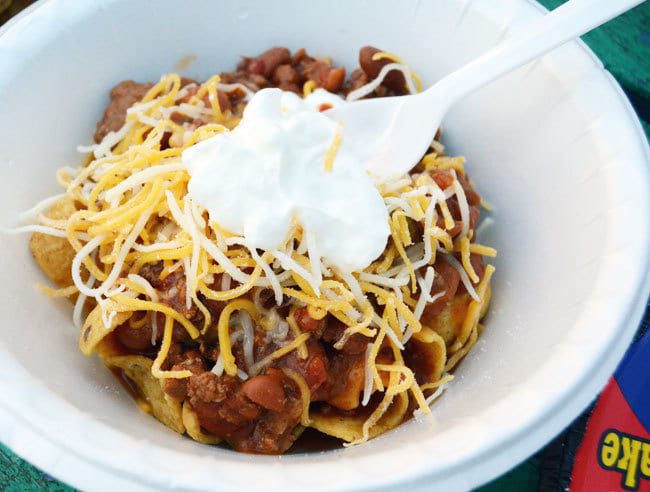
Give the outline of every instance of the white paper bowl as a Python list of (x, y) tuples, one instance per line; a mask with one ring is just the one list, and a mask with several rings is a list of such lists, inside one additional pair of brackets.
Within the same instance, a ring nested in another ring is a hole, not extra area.
[[(478, 189), (496, 206), (495, 224), (483, 240), (499, 249), (492, 310), (479, 345), (457, 371), (458, 376), (427, 422), (411, 422), (363, 446), (320, 454), (274, 457), (252, 456), (204, 446), (180, 437), (140, 411), (96, 359), (87, 359), (79, 353), (69, 305), (44, 298), (32, 286), (43, 279), (28, 253), (27, 238), (4, 237), (0, 266), (4, 278), (0, 308), (4, 320), (0, 350), (0, 438), (17, 453), (57, 477), (80, 488), (93, 490), (182, 488), (236, 490), (316, 490), (388, 488), (396, 484), (451, 489), (469, 488), (497, 476), (542, 446), (583, 409), (605, 383), (635, 331), (647, 296), (650, 223), (648, 148), (640, 126), (619, 86), (584, 46), (575, 42), (495, 83), (459, 104), (443, 123), (451, 152), (465, 154)], [(186, 55), (198, 56), (185, 74), (201, 78), (234, 65), (241, 54), (255, 54), (273, 45), (301, 46), (354, 68), (358, 47), (369, 43), (403, 55), (428, 84), (469, 60), (542, 12), (528, 1), (406, 0), (308, 2), (128, 0), (52, 0), (41, 3), (2, 29), (0, 39), (1, 223), (13, 223), (17, 212), (56, 192), (53, 172), (62, 165), (78, 165), (77, 143), (88, 143), (111, 86), (122, 79), (155, 80)]]

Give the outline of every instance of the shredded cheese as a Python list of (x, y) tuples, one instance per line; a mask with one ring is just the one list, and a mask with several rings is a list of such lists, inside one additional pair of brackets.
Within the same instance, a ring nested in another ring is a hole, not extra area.
[(165, 321), (163, 339), (161, 347), (152, 366), (152, 374), (156, 377), (161, 379), (166, 378), (170, 378), (174, 379), (190, 377), (193, 373), (189, 370), (171, 371), (164, 371), (160, 369), (165, 360), (169, 351), (171, 345), (174, 319), (170, 316), (166, 316)]
[(311, 399), (311, 392), (305, 380), (302, 375), (290, 368), (282, 368), (282, 370), (286, 376), (290, 378), (296, 385), (300, 391), (302, 407), (301, 420), (301, 425), (308, 427), (311, 422), (309, 416), (309, 406)]
[(394, 70), (400, 71), (404, 76), (409, 93), (412, 94), (418, 92), (413, 82), (410, 71), (405, 65), (398, 63), (389, 63), (382, 68), (376, 78), (364, 85), (350, 92), (346, 97), (346, 101), (355, 101), (369, 95), (379, 87), (388, 73)]
[(309, 339), (310, 335), (309, 333), (303, 333), (295, 338), (289, 343), (278, 349), (268, 356), (255, 363), (251, 372), (254, 374), (259, 373), (259, 371), (269, 365), (272, 361), (280, 358), (295, 350), (302, 345)]
[[(224, 369), (229, 376), (237, 376), (237, 367), (232, 350), (229, 332), (228, 333), (230, 317), (234, 311), (245, 310), (253, 319), (257, 319), (257, 312), (255, 306), (251, 301), (243, 299), (239, 299), (228, 303), (221, 313), (219, 318), (217, 331), (219, 340), (220, 354), (223, 359)], [(255, 367), (254, 364), (249, 370), (254, 374), (254, 370), (251, 369)]]
[[(142, 313), (129, 318), (130, 327), (152, 326), (151, 344), (158, 347), (152, 369), (154, 378), (187, 378), (192, 372), (163, 370), (172, 342), (173, 325), (178, 322), (194, 340), (213, 327), (210, 301), (225, 303), (216, 322), (220, 354), (212, 370), (219, 377), (224, 373), (245, 381), (292, 352), (306, 361), (311, 334), (302, 332), (293, 314), (303, 307), (314, 320), (337, 319), (345, 328), (332, 349), (341, 351), (353, 335), (367, 337), (361, 406), (368, 406), (375, 392), (384, 394), (363, 425), (361, 443), (398, 397), (418, 406), (416, 416), (429, 412), (429, 404), (439, 396), (453, 376), (440, 374), (453, 368), (475, 344), (481, 329), (479, 318), (489, 298), (489, 283), (494, 269), (489, 265), (481, 279), (471, 264), (471, 253), (494, 258), (497, 250), (472, 242), (480, 230), (471, 230), (469, 203), (457, 173), (464, 173), (464, 159), (445, 156), (442, 144), (434, 141), (417, 172), (377, 185), (389, 214), (390, 239), (384, 253), (363, 271), (343, 272), (324, 261), (314, 235), (295, 222), (281, 248), (260, 252), (242, 238), (224, 229), (186, 193), (190, 175), (180, 161), (182, 152), (190, 146), (237, 126), (240, 116), (219, 106), (218, 91), (250, 98), (252, 91), (243, 84), (222, 84), (217, 75), (202, 84), (181, 86), (180, 76), (169, 73), (153, 86), (142, 100), (128, 110), (125, 124), (98, 144), (78, 149), (92, 154), (79, 169), (63, 168), (56, 175), (65, 193), (46, 198), (20, 216), (22, 224), (8, 233), (35, 232), (67, 239), (75, 253), (72, 264), (73, 285), (62, 289), (39, 286), (46, 294), (60, 297), (77, 295), (72, 319), (80, 328), (87, 298), (98, 304), (105, 327), (114, 324), (117, 310)], [(420, 323), (427, 306), (446, 293), (433, 293), (438, 254), (456, 270), (472, 299), (455, 340), (448, 347), (435, 330)], [(180, 270), (184, 277), (184, 309), (198, 309), (204, 322), (201, 331), (169, 301), (170, 292), (157, 291), (145, 277), (144, 269), (160, 266), (160, 281)], [(422, 344), (435, 344), (440, 355), (433, 380), (419, 386), (414, 369), (406, 364), (402, 353), (412, 338)], [(349, 102), (373, 93), (391, 71), (401, 71), (411, 93), (421, 90), (421, 81), (398, 56), (381, 51), (372, 58), (389, 60), (376, 79), (348, 94)], [(302, 374), (287, 368), (282, 369), (301, 392), (301, 424), (308, 427), (311, 392)], [(62, 199), (73, 199), (78, 209), (68, 219), (48, 217), (43, 214)], [(332, 172), (344, 133), (340, 124), (323, 159), (324, 170)], [(255, 335), (262, 328), (264, 340), (279, 347), (261, 360), (255, 360)], [(431, 176), (436, 171), (446, 171), (454, 178), (443, 191)], [(202, 126), (172, 121), (174, 113), (202, 121)], [(459, 221), (453, 219), (447, 200), (458, 200)], [(316, 83), (308, 80), (302, 87), (305, 96), (315, 89)], [(241, 342), (243, 360), (236, 360), (232, 347)], [(171, 133), (170, 148), (160, 149), (164, 133)], [(157, 322), (165, 318), (161, 342)], [(270, 288), (277, 308), (268, 306)], [(289, 316), (283, 320), (279, 313), (288, 306)], [(492, 223), (489, 218), (482, 221), (480, 229)]]
[(342, 127), (340, 123), (337, 127), (333, 140), (325, 155), (324, 163), (324, 167), (325, 171), (330, 172), (332, 171), (336, 155), (340, 147), (342, 139)]

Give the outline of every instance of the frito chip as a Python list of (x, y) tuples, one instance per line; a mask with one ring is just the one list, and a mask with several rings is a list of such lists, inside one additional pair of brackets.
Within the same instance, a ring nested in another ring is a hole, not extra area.
[(469, 304), (472, 300), (469, 294), (464, 294), (455, 296), (452, 301), (445, 309), (435, 316), (426, 316), (426, 311), (423, 315), (421, 321), (422, 325), (430, 328), (440, 335), (447, 344), (453, 343), (461, 329)]
[(488, 283), (486, 287), (485, 295), (483, 303), (480, 310), (479, 319), (483, 319), (487, 313), (487, 311), (491, 301), (491, 296), (492, 292), (490, 283)]
[(406, 357), (407, 365), (414, 370), (418, 383), (421, 384), (433, 383), (439, 380), (443, 373), (447, 356), (446, 346), (442, 338), (434, 335), (433, 341), (427, 343), (414, 338), (409, 341), (409, 348)]
[(109, 299), (105, 303), (104, 310), (108, 313), (115, 313), (109, 320), (108, 326), (104, 322), (101, 307), (98, 305), (92, 310), (86, 319), (80, 333), (79, 345), (82, 352), (86, 355), (91, 355), (101, 341), (112, 331), (131, 317), (133, 311), (127, 311), (128, 307), (119, 304)]
[[(356, 441), (362, 439), (363, 435), (363, 426), (369, 416), (365, 414), (347, 415), (332, 409), (328, 409), (327, 411), (323, 410), (310, 412), (310, 427), (311, 427), (325, 434), (350, 442)], [(396, 394), (393, 401), (386, 412), (374, 426), (369, 429), (369, 439), (384, 433), (396, 427), (403, 421), (408, 408), (408, 396), (404, 393)]]
[(182, 407), (182, 421), (185, 427), (185, 430), (190, 437), (196, 441), (205, 444), (217, 444), (221, 440), (216, 436), (204, 433), (201, 427), (197, 415), (187, 400)]
[[(76, 253), (66, 238), (61, 238), (39, 233), (34, 233), (30, 240), (30, 249), (35, 260), (47, 277), (60, 287), (66, 287), (73, 284), (71, 272), (72, 261)], [(60, 201), (56, 202), (53, 206), (45, 215), (50, 218), (55, 219), (68, 219), (76, 210), (73, 199), (64, 196)]]
[(114, 356), (104, 360), (105, 364), (111, 368), (119, 368), (137, 387), (142, 397), (150, 404), (153, 415), (164, 424), (176, 432), (183, 434), (186, 431), (181, 408), (181, 403), (165, 394), (162, 388), (161, 381), (155, 378), (151, 372), (153, 361), (147, 357), (135, 355)]

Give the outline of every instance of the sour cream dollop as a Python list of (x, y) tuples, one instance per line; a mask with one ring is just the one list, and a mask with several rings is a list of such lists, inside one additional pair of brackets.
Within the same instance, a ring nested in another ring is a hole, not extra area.
[(338, 132), (345, 139), (344, 129), (317, 109), (324, 103), (332, 105), (344, 103), (339, 97), (321, 90), (304, 100), (292, 93), (274, 89), (263, 89), (254, 95), (245, 109), (242, 120), (234, 130), (203, 141), (185, 150), (181, 158), (191, 177), (188, 187), (189, 194), (194, 201), (207, 209), (211, 219), (230, 232), (243, 236), (252, 247), (268, 250), (280, 248), (286, 239), (293, 220), (297, 221), (314, 240), (318, 255), (334, 266), (346, 272), (362, 270), (381, 254), (385, 247), (389, 233), (388, 214), (383, 200), (375, 185), (353, 153), (342, 146), (336, 153), (330, 171), (326, 170), (325, 160)]

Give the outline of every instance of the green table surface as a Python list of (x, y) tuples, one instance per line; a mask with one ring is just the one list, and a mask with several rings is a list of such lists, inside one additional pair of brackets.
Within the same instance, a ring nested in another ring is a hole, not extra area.
[[(584, 40), (603, 62), (605, 66), (621, 84), (639, 115), (646, 131), (646, 135), (650, 136), (650, 1), (641, 5), (584, 36)], [(8, 448), (0, 444), (0, 490), (10, 492), (37, 490), (57, 491), (72, 491), (70, 487), (57, 481), (11, 452)], [(480, 488), (479, 492), (521, 492), (538, 490), (540, 468), (538, 456), (533, 456), (521, 464), (494, 481)], [(562, 4), (565, 0), (539, 0), (545, 7), (552, 9)], [(15, 14), (20, 8), (29, 4), (31, 0), (16, 0), (10, 14)], [(0, 16), (0, 24), (8, 19), (9, 13)]]

